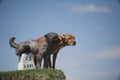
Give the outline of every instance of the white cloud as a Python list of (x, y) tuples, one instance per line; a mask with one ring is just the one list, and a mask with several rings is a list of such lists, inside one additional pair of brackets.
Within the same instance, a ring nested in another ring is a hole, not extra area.
[(82, 63), (79, 63), (83, 65), (83, 66), (86, 65), (99, 64), (99, 62), (103, 62), (107, 60), (111, 60), (120, 59), (120, 47), (113, 47), (111, 48), (107, 48), (91, 53), (90, 53), (86, 55), (84, 60), (80, 62)]
[(120, 58), (120, 47), (112, 47), (114, 48), (109, 48), (103, 49), (97, 52), (91, 53), (92, 54), (88, 56), (97, 60), (100, 59), (111, 59)]
[(69, 6), (69, 7), (73, 12), (81, 14), (86, 13), (107, 13), (111, 12), (111, 9), (105, 6), (99, 6), (92, 4), (85, 5), (81, 4), (82, 5)]
[[(81, 53), (84, 55), (82, 55), (78, 57), (77, 58), (78, 55), (76, 57), (76, 58), (71, 58), (69, 55), (69, 58), (64, 58), (56, 60), (59, 61), (56, 63), (60, 63), (56, 65), (60, 65), (57, 67), (60, 68), (59, 66), (61, 66), (63, 68), (68, 69), (66, 70), (77, 69), (82, 68), (84, 66), (95, 65), (100, 63), (98, 62), (105, 62), (103, 61), (108, 60), (112, 59), (110, 60), (120, 59), (120, 47), (111, 47), (113, 48), (108, 48), (102, 49), (98, 51), (90, 53)], [(64, 65), (65, 64), (67, 65)]]
[[(69, 64), (67, 60), (62, 61), (66, 63), (64, 64), (68, 64), (63, 67), (69, 68), (73, 69), (71, 68), (77, 69), (83, 66), (95, 64), (99, 64), (97, 63), (102, 62), (106, 60), (111, 60), (109, 59), (113, 60), (116, 59), (120, 59), (120, 47), (114, 47), (110, 48), (105, 48), (95, 52), (89, 53), (81, 53), (86, 55), (84, 55), (78, 56), (80, 57), (73, 60), (69, 59), (69, 63), (70, 62)], [(81, 57), (85, 57), (81, 59), (80, 60)], [(63, 64), (62, 62), (61, 66)]]
[[(83, 55), (83, 56), (81, 54), (81, 57), (79, 56), (79, 60), (76, 56), (76, 58), (71, 58), (69, 55), (69, 58), (67, 58), (60, 60), (59, 65), (65, 73), (67, 78), (69, 79), (67, 80), (79, 80), (77, 79), (86, 80), (114, 80), (119, 77), (119, 68), (116, 67), (116, 65), (113, 65), (113, 67), (109, 67), (109, 66), (113, 64), (113, 62), (107, 62), (110, 63), (106, 65), (107, 67), (108, 65), (108, 68), (106, 67), (105, 66), (104, 64), (107, 64), (105, 63), (101, 63), (101, 61), (104, 62), (105, 60), (109, 61), (110, 59), (110, 61), (116, 59), (120, 59), (120, 47), (111, 47), (113, 48), (108, 48), (102, 49), (98, 51), (86, 54), (85, 56), (84, 54), (86, 53), (82, 53)], [(85, 58), (80, 59), (82, 57), (84, 57)], [(94, 66), (95, 68), (95, 69), (93, 68)], [(65, 65), (62, 65), (63, 64)]]

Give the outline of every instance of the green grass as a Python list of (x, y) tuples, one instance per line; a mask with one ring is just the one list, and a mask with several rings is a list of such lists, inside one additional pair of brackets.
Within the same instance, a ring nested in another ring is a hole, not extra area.
[(40, 70), (27, 70), (13, 71), (4, 72), (0, 72), (0, 80), (66, 80), (66, 78), (64, 74), (61, 70), (47, 69), (42, 69)]

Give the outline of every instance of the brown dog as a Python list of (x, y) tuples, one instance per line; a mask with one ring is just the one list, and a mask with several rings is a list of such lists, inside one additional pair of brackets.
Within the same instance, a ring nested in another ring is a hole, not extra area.
[[(74, 46), (76, 44), (75, 37), (73, 35), (69, 34), (62, 34), (60, 35), (59, 36), (60, 42), (53, 45), (52, 49), (53, 57), (53, 61), (52, 68), (55, 68), (55, 64), (57, 56), (58, 53), (60, 49), (66, 46)], [(45, 41), (45, 37), (40, 37), (36, 40), (40, 42), (41, 42)], [(51, 61), (49, 61), (50, 63), (50, 68), (51, 66)], [(44, 63), (45, 63), (45, 62), (44, 61)]]

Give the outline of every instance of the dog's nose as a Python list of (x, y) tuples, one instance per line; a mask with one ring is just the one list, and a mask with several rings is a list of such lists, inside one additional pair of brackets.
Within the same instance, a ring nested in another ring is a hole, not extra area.
[(76, 41), (75, 40), (74, 45), (76, 45)]

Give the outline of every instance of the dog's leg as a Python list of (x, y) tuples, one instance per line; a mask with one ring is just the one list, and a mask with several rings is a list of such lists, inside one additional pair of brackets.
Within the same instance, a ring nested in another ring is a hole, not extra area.
[(51, 54), (49, 52), (48, 59), (48, 67), (51, 68), (51, 56), (50, 58)]
[(48, 68), (48, 57), (46, 56), (44, 56), (44, 64), (43, 68)]
[(44, 57), (44, 61), (43, 68), (48, 68), (47, 64), (48, 62), (47, 63), (47, 59), (48, 58)]
[(54, 53), (53, 54), (53, 63), (52, 68), (55, 69), (55, 65), (58, 52)]
[(42, 56), (39, 52), (38, 55), (36, 57), (36, 69), (40, 69), (41, 68)]
[(35, 54), (34, 57), (34, 62), (36, 68), (37, 62), (37, 58)]
[(47, 61), (48, 61), (47, 64), (48, 67), (51, 68), (51, 62), (50, 58), (51, 54), (49, 53)]
[(51, 63), (50, 58), (50, 54), (48, 54), (44, 56), (44, 68), (51, 68)]

